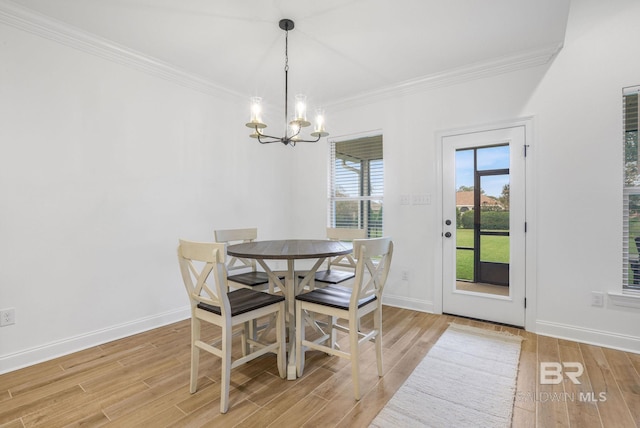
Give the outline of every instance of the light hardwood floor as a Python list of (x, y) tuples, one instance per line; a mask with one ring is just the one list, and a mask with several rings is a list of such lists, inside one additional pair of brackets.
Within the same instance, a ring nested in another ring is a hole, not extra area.
[[(513, 417), (513, 427), (638, 427), (640, 423), (640, 355), (540, 336), (517, 329), (445, 315), (435, 315), (385, 306), (383, 315), (385, 376), (377, 378), (374, 352), (364, 352), (362, 369), (363, 398), (358, 402), (353, 400), (350, 367), (347, 361), (315, 352), (308, 353), (304, 376), (296, 381), (281, 380), (277, 375), (274, 356), (268, 355), (232, 371), (231, 407), (227, 414), (219, 414), (219, 359), (202, 352), (198, 393), (192, 394), (188, 392), (190, 320), (184, 321), (99, 346), (0, 376), (0, 427), (62, 426), (183, 427), (191, 426), (230, 427), (366, 427), (426, 354), (451, 322), (507, 331), (524, 337), (522, 348)], [(539, 362), (580, 362), (586, 367), (579, 386), (567, 380), (558, 385), (541, 385), (537, 378)], [(606, 401), (583, 400), (592, 394), (599, 399), (602, 392)]]

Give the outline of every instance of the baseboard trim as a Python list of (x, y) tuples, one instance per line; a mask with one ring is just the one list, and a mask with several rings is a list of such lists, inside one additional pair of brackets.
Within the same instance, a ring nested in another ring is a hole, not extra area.
[(434, 313), (434, 307), (433, 302), (417, 299), (409, 298), (402, 296), (398, 296), (385, 294), (382, 300), (383, 304), (396, 307), (430, 313)]
[(6, 373), (76, 352), (102, 344), (183, 320), (191, 316), (189, 306), (143, 318), (98, 330), (60, 340), (14, 353), (0, 356), (0, 374)]
[(599, 346), (640, 354), (640, 337), (609, 332), (601, 330), (591, 329), (570, 325), (540, 320), (535, 322), (536, 330), (536, 334), (569, 340)]

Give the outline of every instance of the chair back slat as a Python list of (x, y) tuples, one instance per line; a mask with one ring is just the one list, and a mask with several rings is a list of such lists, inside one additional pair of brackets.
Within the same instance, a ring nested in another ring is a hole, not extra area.
[[(352, 241), (356, 239), (362, 239), (366, 238), (366, 229), (337, 228), (333, 228), (327, 227), (326, 232), (328, 240), (343, 241)], [(337, 266), (355, 269), (356, 267), (356, 262), (354, 258), (350, 253), (346, 255), (338, 256), (329, 260), (329, 269), (333, 266)]]
[[(251, 242), (257, 239), (257, 228), (244, 228), (240, 229), (229, 229), (215, 230), (214, 233), (215, 241), (219, 243), (225, 243), (230, 245), (234, 244)], [(229, 257), (226, 263), (227, 272), (249, 269), (255, 272), (256, 268), (256, 261), (252, 259)]]
[(241, 229), (233, 229), (215, 230), (214, 234), (216, 242), (224, 242), (228, 243), (237, 241), (240, 242), (249, 242), (257, 239), (257, 228), (245, 228)]
[(355, 309), (361, 299), (365, 298), (375, 293), (380, 305), (382, 294), (389, 272), (393, 251), (393, 243), (390, 238), (374, 238), (372, 239), (357, 239), (353, 241), (354, 251), (354, 255), (357, 260), (356, 273), (355, 281), (351, 298), (350, 305)]
[(192, 310), (196, 307), (198, 303), (205, 303), (220, 307), (222, 313), (230, 313), (229, 301), (227, 296), (226, 273), (225, 265), (226, 243), (208, 243), (179, 240), (179, 245), (177, 250), (180, 269), (184, 284), (190, 299)]
[(366, 238), (366, 229), (340, 228), (336, 228), (326, 227), (326, 234), (327, 238), (331, 240), (344, 241), (351, 241), (355, 239), (362, 239)]

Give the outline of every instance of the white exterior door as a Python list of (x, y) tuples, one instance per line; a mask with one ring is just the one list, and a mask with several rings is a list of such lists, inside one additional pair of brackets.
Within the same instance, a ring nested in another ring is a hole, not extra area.
[(483, 131), (441, 136), (443, 198), (442, 263), (443, 267), (442, 302), (443, 312), (518, 326), (525, 326), (525, 233), (526, 224), (525, 211), (526, 171), (525, 140), (526, 130), (524, 125)]

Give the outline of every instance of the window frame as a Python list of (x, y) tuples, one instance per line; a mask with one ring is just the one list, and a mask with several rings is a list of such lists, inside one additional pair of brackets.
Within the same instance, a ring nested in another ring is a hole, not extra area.
[[(363, 228), (367, 230), (367, 237), (370, 238), (383, 236), (384, 222), (383, 212), (384, 202), (384, 171), (383, 136), (381, 132), (363, 134), (341, 138), (334, 138), (329, 140), (328, 149), (329, 153), (328, 170), (328, 186), (327, 227), (343, 227), (336, 216), (336, 205), (341, 202), (354, 202), (358, 204), (355, 228)], [(371, 158), (363, 159), (356, 163), (356, 157), (350, 157), (355, 164), (344, 167), (347, 169), (351, 168), (355, 170), (359, 168), (359, 180), (351, 181), (347, 184), (357, 185), (359, 190), (358, 196), (337, 196), (339, 186), (336, 176), (336, 147), (343, 144), (380, 145), (380, 147), (372, 147)], [(379, 205), (379, 218), (377, 222), (372, 221), (372, 214), (377, 212), (371, 207), (374, 203)], [(373, 192), (372, 177), (377, 184), (382, 186), (382, 192)], [(382, 161), (373, 168), (372, 167), (376, 161)], [(378, 157), (374, 151), (380, 152)]]
[[(640, 96), (640, 86), (622, 88), (622, 110), (623, 124), (622, 133), (623, 155), (623, 232), (622, 241), (623, 251), (622, 282), (621, 293), (609, 293), (615, 305), (640, 307), (640, 282), (634, 283), (636, 279), (640, 274), (640, 251), (635, 252), (630, 242), (636, 237), (640, 237), (640, 229), (635, 234), (632, 229), (637, 229), (640, 219), (636, 220), (634, 228), (632, 217), (636, 217), (640, 212), (640, 200), (634, 201), (639, 207), (634, 209), (630, 205), (635, 196), (640, 198), (640, 148), (638, 134), (638, 130), (640, 122), (640, 112), (638, 108), (638, 100)], [(635, 96), (635, 103), (626, 98), (630, 96)], [(634, 300), (624, 299), (624, 295), (631, 296)], [(633, 133), (630, 137), (629, 133)]]

